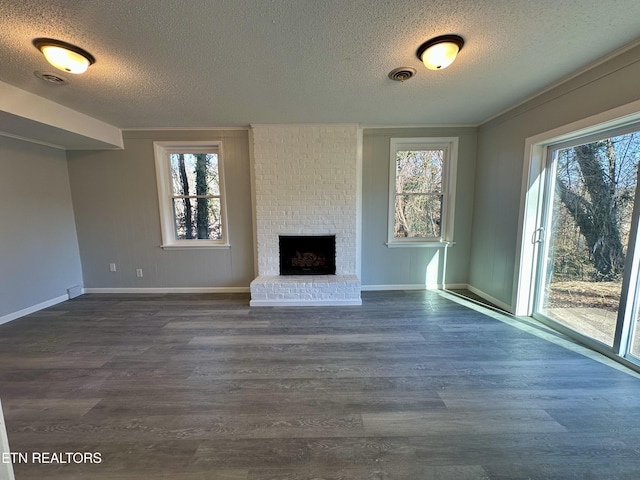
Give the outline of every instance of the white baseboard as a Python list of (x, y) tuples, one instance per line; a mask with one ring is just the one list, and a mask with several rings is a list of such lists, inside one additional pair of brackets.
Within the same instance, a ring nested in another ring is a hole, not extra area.
[(327, 299), (323, 300), (250, 300), (250, 307), (270, 307), (279, 306), (290, 307), (297, 306), (295, 307), (314, 306), (357, 306), (362, 305), (362, 299), (356, 299), (342, 300), (338, 299)]
[(508, 312), (512, 312), (511, 306), (493, 297), (479, 289), (471, 285), (467, 285), (467, 289), (491, 303), (496, 306)]
[(178, 287), (156, 288), (84, 288), (84, 293), (111, 294), (148, 294), (187, 293), (248, 293), (250, 290), (248, 286), (246, 287)]
[(446, 284), (444, 288), (444, 289), (461, 290), (468, 289), (468, 285), (465, 283), (457, 283), (453, 284)]
[(68, 300), (69, 296), (65, 294), (60, 296), (18, 311), (0, 317), (0, 325), (6, 323), (49, 307), (63, 302)]
[(397, 290), (423, 290), (427, 289), (427, 286), (423, 284), (391, 284), (387, 285), (362, 285), (361, 288), (362, 291), (374, 291)]
[[(407, 290), (434, 290), (443, 289), (443, 284), (388, 284), (386, 285), (362, 285), (360, 290), (364, 291)], [(466, 289), (468, 284), (447, 284), (445, 288), (454, 289)]]
[(364, 291), (382, 291), (386, 290), (390, 291), (405, 290), (437, 290), (448, 289), (453, 290), (458, 289), (462, 290), (466, 289), (472, 292), (486, 300), (492, 304), (508, 312), (511, 312), (511, 306), (489, 295), (477, 288), (464, 283), (453, 283), (444, 285), (440, 284), (430, 284), (426, 285), (422, 284), (401, 284), (379, 285), (362, 285), (361, 290)]

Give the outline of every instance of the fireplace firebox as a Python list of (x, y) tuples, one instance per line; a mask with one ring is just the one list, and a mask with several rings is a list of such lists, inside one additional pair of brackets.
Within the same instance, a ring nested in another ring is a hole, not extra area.
[(279, 236), (280, 271), (280, 275), (335, 275), (336, 271), (336, 267), (335, 256), (336, 252), (335, 241), (335, 235), (328, 236)]

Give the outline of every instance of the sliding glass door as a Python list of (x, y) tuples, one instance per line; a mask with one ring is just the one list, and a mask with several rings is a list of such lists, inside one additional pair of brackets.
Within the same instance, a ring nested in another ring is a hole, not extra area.
[(640, 357), (640, 340), (635, 334), (636, 318), (640, 309), (635, 308), (637, 287), (637, 262), (632, 257), (635, 250), (637, 224), (634, 220), (635, 211), (638, 163), (640, 159), (640, 134), (637, 126), (550, 146), (548, 150), (542, 223), (533, 240), (540, 243), (537, 282), (534, 298), (534, 317), (549, 321), (565, 330), (611, 350), (620, 348), (622, 340), (631, 342), (622, 346), (621, 352), (626, 354), (628, 345), (635, 356)]

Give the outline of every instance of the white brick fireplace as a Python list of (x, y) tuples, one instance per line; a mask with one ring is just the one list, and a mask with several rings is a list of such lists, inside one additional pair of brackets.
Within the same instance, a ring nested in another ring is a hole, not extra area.
[[(360, 282), (357, 276), (357, 266), (359, 170), (359, 134), (357, 125), (258, 125), (252, 127), (258, 276), (251, 284), (251, 306), (286, 305), (360, 305)], [(335, 235), (336, 251), (336, 275), (280, 275), (279, 235)]]

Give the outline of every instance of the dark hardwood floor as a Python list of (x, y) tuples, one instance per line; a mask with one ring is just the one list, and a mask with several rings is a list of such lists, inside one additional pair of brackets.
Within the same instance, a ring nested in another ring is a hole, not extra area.
[[(40, 479), (329, 480), (640, 479), (640, 382), (638, 376), (581, 354), (579, 347), (565, 348), (561, 337), (546, 334), (553, 342), (535, 335), (535, 327), (518, 327), (452, 301), (440, 292), (364, 292), (362, 307), (249, 308), (247, 295), (85, 295), (0, 327), (0, 390), (12, 452), (28, 452), (28, 462), (14, 465), (17, 480)], [(99, 452), (101, 463), (42, 464), (31, 461), (33, 452)]]

